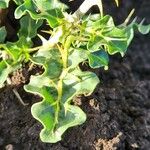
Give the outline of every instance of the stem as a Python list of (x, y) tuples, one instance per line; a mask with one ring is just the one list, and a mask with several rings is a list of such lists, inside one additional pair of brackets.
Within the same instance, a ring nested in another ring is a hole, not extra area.
[[(28, 103), (24, 103), (24, 102), (21, 97), (17, 90), (16, 89), (15, 87), (13, 90), (13, 92), (19, 101), (23, 106), (25, 106), (30, 105)], [(10, 84), (11, 84), (11, 82), (10, 78), (7, 78), (7, 83)]]
[(64, 49), (60, 46), (59, 45), (58, 43), (57, 46), (60, 52), (62, 58), (63, 64), (63, 68), (66, 69), (67, 67), (67, 62), (68, 56), (68, 52), (67, 51), (69, 50)]
[(58, 87), (58, 96), (56, 104), (56, 108), (55, 117), (55, 122), (57, 125), (58, 121), (59, 113), (60, 107), (60, 103), (62, 96), (62, 80), (61, 78), (58, 82), (57, 89)]
[(67, 66), (68, 54), (68, 50), (66, 49), (64, 49), (57, 44), (57, 46), (60, 52), (62, 58), (63, 64), (63, 69), (58, 82), (57, 87), (58, 95), (56, 103), (55, 119), (55, 121), (56, 125), (58, 123), (59, 113), (60, 107), (60, 103), (62, 98), (63, 90), (63, 80), (66, 75), (68, 71)]
[(64, 68), (63, 69), (62, 74), (60, 76), (57, 86), (58, 95), (56, 103), (55, 119), (55, 121), (56, 125), (58, 122), (59, 113), (60, 107), (60, 103), (62, 98), (63, 90), (62, 91), (63, 87), (63, 80), (66, 75), (68, 71), (68, 69)]
[(17, 90), (14, 88), (13, 91), (16, 96), (21, 104), (24, 106), (30, 105), (28, 103), (24, 103), (24, 102), (21, 97)]

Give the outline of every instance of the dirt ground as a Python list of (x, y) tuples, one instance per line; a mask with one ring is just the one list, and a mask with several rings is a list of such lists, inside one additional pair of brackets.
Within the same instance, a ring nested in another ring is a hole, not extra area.
[[(27, 71), (26, 67), (13, 74), (12, 79), (13, 84), (0, 90), (0, 150), (6, 149), (7, 150), (150, 150), (150, 34), (145, 36), (136, 34), (135, 38), (126, 55), (123, 59), (118, 55), (111, 57), (110, 63), (108, 72), (101, 69), (95, 70), (101, 81), (101, 82), (92, 95), (88, 97), (79, 97), (75, 99), (75, 104), (80, 106), (87, 115), (87, 121), (82, 125), (71, 128), (64, 134), (62, 141), (55, 144), (46, 144), (41, 142), (39, 138), (39, 133), (42, 127), (31, 115), (30, 109), (32, 104), (36, 102), (37, 96), (32, 95), (25, 92), (22, 87), (23, 83), (27, 81), (31, 73)], [(117, 14), (116, 17), (120, 18), (119, 22), (126, 17), (130, 9), (135, 6), (139, 19), (146, 17), (148, 22), (150, 23), (150, 1), (143, 0), (142, 4), (140, 0), (135, 4), (129, 0), (126, 4), (125, 0), (123, 1), (123, 6), (116, 10), (112, 4), (109, 6), (113, 6), (110, 11), (108, 5), (105, 6), (108, 13), (113, 11), (113, 15)], [(13, 87), (17, 88), (23, 100), (29, 104), (27, 107), (20, 104), (12, 91)], [(106, 4), (110, 2), (107, 0)]]

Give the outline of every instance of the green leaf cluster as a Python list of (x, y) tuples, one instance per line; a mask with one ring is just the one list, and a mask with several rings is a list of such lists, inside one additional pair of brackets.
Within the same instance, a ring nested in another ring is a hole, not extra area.
[[(108, 15), (103, 16), (99, 14), (95, 14), (85, 15), (80, 18), (76, 18), (71, 14), (69, 14), (65, 11), (67, 7), (58, 0), (13, 0), (18, 6), (15, 11), (15, 15), (16, 19), (20, 19), (20, 28), (18, 32), (18, 39), (16, 42), (12, 42), (5, 40), (7, 34), (4, 26), (0, 28), (0, 86), (3, 87), (8, 77), (12, 72), (21, 67), (24, 63), (29, 62), (33, 65), (38, 65), (42, 66), (44, 70), (41, 75), (32, 75), (28, 84), (23, 87), (28, 92), (39, 95), (43, 100), (32, 105), (31, 110), (33, 117), (39, 121), (44, 126), (40, 133), (40, 137), (43, 142), (54, 143), (61, 140), (63, 133), (69, 128), (83, 123), (86, 119), (86, 114), (77, 106), (73, 105), (73, 99), (77, 96), (82, 94), (85, 95), (89, 95), (92, 93), (99, 82), (99, 80), (95, 73), (88, 71), (82, 71), (80, 67), (79, 67), (81, 63), (88, 63), (91, 68), (98, 68), (103, 67), (104, 69), (108, 69), (109, 63), (109, 56), (118, 53), (120, 53), (123, 57), (126, 52), (128, 47), (134, 36), (134, 31), (137, 30), (144, 35), (150, 32), (150, 25), (143, 25), (143, 21), (139, 24), (134, 21), (128, 25), (115, 25), (112, 17)], [(51, 36), (47, 39), (39, 34), (38, 35), (38, 30), (42, 25), (45, 20), (51, 28), (46, 32)], [(6, 8), (9, 4), (9, 0), (0, 0), (0, 8)], [(33, 38), (39, 37), (42, 44), (37, 47), (34, 43)], [(116, 1), (117, 5), (118, 1)]]

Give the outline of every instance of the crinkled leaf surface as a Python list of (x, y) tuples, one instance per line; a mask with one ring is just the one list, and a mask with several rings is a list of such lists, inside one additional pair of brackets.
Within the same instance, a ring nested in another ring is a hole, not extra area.
[(64, 132), (70, 127), (72, 127), (81, 124), (86, 121), (86, 116), (82, 110), (78, 107), (76, 106), (70, 105), (67, 107), (67, 111), (65, 115), (65, 111), (61, 111), (60, 113), (59, 120), (59, 125), (58, 123), (55, 127), (54, 124), (54, 113), (55, 111), (53, 107), (45, 101), (43, 101), (43, 102), (35, 104), (32, 106), (32, 110), (31, 110), (34, 117), (42, 123), (44, 127), (40, 134), (40, 137), (43, 142), (54, 143), (61, 140), (61, 137)]
[[(49, 51), (45, 51), (37, 52), (32, 59), (33, 62), (39, 64), (43, 66), (45, 70), (43, 74), (39, 76), (32, 76), (29, 84), (24, 87), (26, 91), (39, 95), (43, 98), (42, 102), (37, 103), (33, 105), (31, 110), (34, 117), (43, 124), (43, 129), (40, 134), (41, 139), (43, 142), (54, 143), (60, 140), (63, 133), (69, 128), (78, 125), (82, 124), (86, 119), (86, 115), (78, 106), (74, 106), (70, 104), (71, 100), (78, 94), (88, 94), (92, 93), (99, 81), (98, 77), (94, 73), (88, 72), (83, 72), (77, 67), (79, 63), (83, 61), (84, 59), (79, 58), (75, 60), (75, 56), (81, 56), (80, 50), (72, 50), (69, 56), (68, 61), (70, 68), (62, 80), (62, 97), (58, 100), (58, 92), (56, 86), (58, 83), (60, 75), (63, 70), (62, 66), (62, 62), (57, 60), (60, 60), (60, 55), (58, 49), (52, 49)], [(50, 62), (54, 63), (52, 66)]]
[[(4, 82), (5, 82), (9, 74), (11, 73), (20, 67), (21, 67), (21, 63), (19, 63), (25, 59), (28, 59), (29, 57), (29, 55), (27, 51), (26, 50), (28, 49), (27, 45), (23, 44), (25, 43), (30, 44), (28, 43), (27, 43), (25, 39), (21, 37), (19, 41), (14, 43), (8, 42), (5, 44), (3, 44), (3, 48), (0, 52), (1, 52), (1, 55), (2, 59), (6, 59), (5, 60), (1, 60), (0, 63), (0, 87), (2, 87)], [(2, 58), (4, 57), (6, 57), (6, 58)]]
[(114, 22), (111, 16), (107, 15), (102, 18), (101, 17), (97, 17), (93, 19), (93, 16), (89, 17), (89, 23), (87, 23), (86, 34), (89, 34), (90, 38), (90, 39), (87, 44), (87, 49), (92, 52), (97, 51), (100, 49), (105, 48), (105, 50), (107, 50), (110, 55), (111, 53), (111, 55), (119, 52), (120, 53), (123, 55), (124, 54), (126, 50), (128, 45), (127, 42), (128, 39), (126, 38), (128, 37), (126, 32), (125, 28), (120, 28), (115, 26)]
[(91, 68), (95, 68), (106, 67), (108, 66), (109, 58), (107, 52), (103, 50), (101, 50), (91, 53), (90, 52), (88, 56), (89, 62), (89, 64)]
[(22, 58), (27, 58), (27, 60), (29, 56), (28, 51), (28, 49), (32, 44), (31, 40), (30, 42), (27, 41), (25, 37), (21, 37), (18, 41), (14, 43), (12, 42), (7, 42), (5, 46), (6, 48), (6, 50), (11, 59), (15, 62), (12, 63), (14, 63), (18, 62), (22, 60)]
[(74, 68), (78, 66), (78, 64), (85, 61), (88, 57), (87, 52), (85, 50), (81, 49), (73, 49), (68, 57), (68, 63), (70, 68)]
[(97, 51), (101, 48), (103, 48), (101, 46), (105, 43), (104, 39), (102, 37), (98, 36), (94, 36), (93, 38), (92, 36), (87, 45), (87, 49), (91, 52)]
[(15, 16), (18, 20), (20, 18), (28, 12), (30, 14), (33, 19), (46, 19), (51, 27), (55, 27), (61, 22), (60, 18), (63, 18), (63, 15), (61, 9), (67, 7), (64, 4), (57, 0), (33, 0), (35, 1), (30, 0), (26, 0), (23, 4), (18, 7), (15, 12)]
[(91, 28), (95, 30), (100, 29), (100, 30), (104, 29), (102, 30), (108, 30), (106, 31), (113, 29), (111, 28), (115, 27), (115, 25), (112, 17), (108, 15), (107, 15), (102, 18), (100, 17), (102, 16), (96, 15), (97, 16), (93, 18), (93, 16), (96, 16), (94, 15), (92, 16), (91, 17), (91, 21), (89, 21), (87, 25), (87, 29), (85, 30), (89, 30)]
[[(0, 61), (0, 86), (3, 86), (3, 84), (6, 80), (8, 76), (11, 72), (16, 70), (19, 66), (20, 67), (22, 62), (24, 61), (28, 61), (30, 57), (30, 55), (28, 49), (32, 47), (33, 44), (31, 39), (37, 35), (37, 30), (40, 26), (43, 23), (40, 21), (36, 21), (32, 20), (30, 16), (23, 16), (20, 21), (21, 25), (18, 35), (19, 36), (19, 40), (15, 42), (6, 42), (6, 43), (2, 45), (1, 54), (2, 59), (6, 59), (5, 61), (3, 60)], [(4, 27), (3, 27), (1, 28), (0, 29), (0, 44), (1, 42), (3, 43), (5, 39), (6, 35), (6, 31)], [(7, 58), (4, 58), (5, 57)]]
[[(82, 72), (78, 69), (74, 71), (69, 73), (68, 74), (64, 79), (63, 82), (63, 95), (60, 104), (61, 109), (59, 111), (57, 110), (56, 99), (57, 95), (55, 87), (51, 88), (52, 84), (48, 84), (48, 82), (45, 82), (45, 78), (41, 77), (42, 78), (36, 77), (32, 77), (29, 84), (25, 86), (25, 89), (29, 92), (35, 93), (40, 95), (43, 97), (43, 101), (35, 104), (32, 107), (32, 115), (43, 124), (44, 127), (40, 134), (42, 142), (47, 142), (54, 143), (60, 140), (63, 133), (70, 127), (77, 125), (79, 125), (85, 121), (86, 117), (84, 113), (79, 107), (70, 105), (70, 102), (75, 95), (80, 94), (88, 94), (92, 92), (99, 81), (97, 77), (94, 73), (86, 72)], [(58, 111), (58, 122), (57, 124), (55, 120), (56, 116), (56, 111)], [(39, 82), (41, 87), (36, 87)]]
[(20, 23), (20, 29), (18, 33), (18, 37), (19, 37), (18, 41), (14, 42), (7, 42), (4, 47), (4, 48), (10, 57), (12, 60), (13, 58), (14, 63), (19, 62), (19, 61), (25, 59), (23, 58), (28, 59), (29, 57), (29, 51), (28, 49), (32, 47), (33, 43), (32, 42), (32, 38), (33, 38), (37, 35), (37, 31), (40, 26), (42, 25), (42, 21), (36, 21), (30, 18), (32, 17), (29, 16), (25, 16), (21, 18)]
[(19, 37), (23, 36), (26, 37), (27, 41), (28, 41), (35, 37), (36, 35), (37, 37), (37, 32), (38, 28), (42, 25), (43, 21), (41, 20), (36, 21), (32, 19), (29, 15), (27, 15), (23, 17), (20, 19), (20, 26), (21, 26), (19, 31), (18, 34)]
[(115, 27), (116, 28), (114, 28), (110, 31), (104, 34), (106, 42), (107, 42), (107, 45), (106, 46), (109, 54), (114, 54), (118, 52), (122, 54), (124, 54), (126, 52), (128, 44), (127, 46), (127, 34), (124, 29), (120, 29)]
[(62, 71), (62, 62), (60, 58), (61, 57), (58, 49), (52, 49), (49, 51), (41, 51), (41, 52), (39, 51), (34, 55), (35, 56), (31, 58), (31, 61), (36, 64), (41, 65), (44, 67), (45, 71), (43, 75), (48, 77), (49, 79), (58, 78), (60, 75)]
[[(69, 87), (71, 90), (71, 87), (76, 90), (77, 93), (75, 94), (79, 94), (90, 95), (92, 93), (96, 86), (99, 82), (99, 81), (98, 77), (94, 73), (86, 71), (82, 71), (78, 68), (76, 68), (76, 69), (67, 74), (68, 75), (64, 78), (64, 82), (67, 88)], [(67, 90), (66, 91), (67, 93)]]

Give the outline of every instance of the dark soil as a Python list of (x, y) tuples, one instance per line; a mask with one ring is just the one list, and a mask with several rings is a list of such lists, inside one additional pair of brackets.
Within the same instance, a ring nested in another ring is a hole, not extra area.
[[(28, 82), (30, 74), (27, 70), (29, 68), (24, 68), (13, 74), (11, 78), (14, 85), (8, 86), (0, 91), (0, 149), (13, 150), (11, 149), (18, 150), (116, 150), (150, 150), (150, 39), (150, 35), (144, 36), (136, 35), (134, 40), (128, 51), (126, 56), (122, 58), (118, 55), (111, 58), (110, 66), (108, 71), (98, 70), (95, 71), (101, 80), (101, 83), (90, 97), (79, 97), (75, 100), (75, 104), (80, 106), (87, 115), (87, 120), (83, 125), (69, 129), (65, 134), (62, 141), (55, 144), (46, 144), (41, 142), (39, 138), (39, 133), (42, 127), (31, 115), (30, 108), (33, 103), (40, 100), (39, 97), (26, 93), (22, 87), (24, 82)], [(150, 22), (150, 2), (145, 0), (142, 4), (139, 0), (136, 6), (142, 9), (138, 9), (137, 14), (142, 18), (143, 16), (147, 17), (147, 22)], [(124, 18), (128, 9), (135, 5), (129, 1), (124, 7), (117, 10), (119, 18)], [(14, 94), (11, 88), (16, 88), (25, 102), (30, 104), (27, 106), (22, 106)]]

